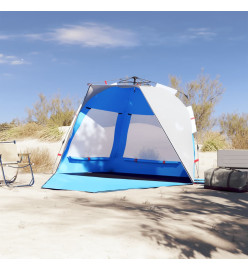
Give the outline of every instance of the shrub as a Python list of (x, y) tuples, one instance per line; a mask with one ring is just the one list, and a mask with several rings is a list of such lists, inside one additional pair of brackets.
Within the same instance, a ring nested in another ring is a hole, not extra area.
[(236, 149), (248, 149), (248, 114), (241, 114), (243, 115), (235, 114), (223, 114), (220, 118), (219, 120), (221, 128), (222, 133), (226, 135), (231, 141), (232, 142), (232, 146)]
[(71, 100), (72, 99), (67, 98), (61, 99), (59, 95), (58, 94), (51, 100), (50, 105), (50, 109), (51, 113), (49, 121), (52, 124), (59, 126), (69, 126), (71, 123), (75, 114), (75, 111), (73, 103)]
[(34, 104), (32, 109), (27, 109), (28, 113), (28, 122), (36, 122), (42, 125), (45, 125), (47, 122), (49, 118), (50, 105), (47, 99), (44, 95), (45, 94), (40, 93), (39, 96), (39, 100)]
[(0, 124), (0, 140), (5, 141), (17, 139), (31, 138), (35, 138), (43, 140), (53, 141), (57, 141), (61, 139), (63, 134), (59, 129), (60, 126), (69, 126), (71, 123), (75, 114), (74, 108), (77, 102), (72, 102), (71, 98), (61, 98), (59, 94), (56, 95), (49, 100), (42, 92), (39, 96), (39, 100), (34, 104), (32, 109), (28, 109), (28, 117), (26, 123), (21, 123), (18, 119), (14, 119), (11, 123), (4, 123)]
[(232, 146), (236, 149), (248, 149), (248, 130), (245, 130), (245, 131), (238, 133), (232, 138)]
[(41, 125), (45, 125), (64, 126), (68, 126), (72, 123), (73, 117), (75, 113), (75, 109), (74, 108), (76, 104), (73, 104), (72, 100), (69, 98), (61, 98), (59, 94), (57, 94), (49, 100), (43, 93), (39, 94), (39, 100), (34, 104), (32, 109), (28, 109), (28, 116), (27, 121), (30, 122), (35, 122)]
[(214, 110), (217, 104), (221, 98), (225, 90), (220, 81), (218, 75), (215, 79), (211, 79), (209, 75), (205, 74), (202, 72), (196, 79), (187, 83), (183, 86), (181, 85), (181, 81), (178, 77), (174, 76), (169, 76), (170, 82), (171, 87), (178, 90), (177, 95), (186, 106), (191, 105), (193, 109), (197, 128), (198, 133), (201, 134), (198, 136), (204, 135), (204, 133), (211, 130), (211, 128), (217, 123), (213, 117)]
[[(50, 173), (52, 172), (53, 164), (53, 160), (50, 154), (48, 149), (44, 148), (30, 148), (32, 149), (28, 149), (22, 153), (30, 153), (30, 157), (31, 161), (34, 165), (32, 167), (34, 173)], [(29, 172), (29, 167), (26, 168), (22, 170), (25, 172)]]
[(201, 151), (205, 152), (212, 151), (216, 151), (220, 149), (225, 149), (230, 147), (230, 146), (227, 142), (224, 136), (217, 132), (209, 132), (205, 134), (203, 145), (201, 149)]
[(1, 123), (0, 126), (0, 132), (6, 131), (7, 130), (11, 128), (13, 126), (11, 124), (4, 122), (6, 123)]

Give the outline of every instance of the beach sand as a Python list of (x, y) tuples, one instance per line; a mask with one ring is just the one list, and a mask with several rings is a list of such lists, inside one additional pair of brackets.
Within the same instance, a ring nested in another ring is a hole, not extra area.
[[(128, 258), (150, 259), (209, 258), (248, 258), (248, 193), (236, 193), (207, 190), (200, 184), (185, 186), (166, 187), (99, 193), (41, 189), (42, 185), (48, 180), (51, 174), (35, 174), (35, 186), (24, 188), (9, 188), (5, 186), (0, 187), (0, 233), (1, 237), (0, 246), (0, 258), (30, 258), (66, 259), (77, 258), (81, 259)], [(200, 176), (203, 176), (204, 170), (216, 165), (216, 153), (200, 153)], [(48, 146), (55, 160), (61, 144), (57, 143)], [(31, 141), (24, 143), (19, 142), (19, 147), (36, 146), (40, 143), (36, 141)], [(23, 174), (19, 178), (28, 179), (29, 175)]]
[(207, 190), (201, 185), (170, 187), (163, 187), (151, 189), (121, 191), (101, 193), (90, 193), (74, 191), (65, 191), (40, 189), (50, 175), (37, 173), (35, 186), (27, 188), (9, 188), (4, 186), (0, 188), (0, 232), (1, 236), (0, 247), (0, 258), (93, 258), (159, 258), (163, 259), (168, 258), (248, 258), (248, 193), (235, 193)]

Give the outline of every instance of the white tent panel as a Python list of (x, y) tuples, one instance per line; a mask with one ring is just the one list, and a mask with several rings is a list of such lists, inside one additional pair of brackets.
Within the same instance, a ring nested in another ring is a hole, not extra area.
[(164, 85), (157, 83), (155, 87), (163, 88), (167, 90), (169, 92), (175, 95), (177, 92), (177, 90)]
[(118, 114), (113, 112), (106, 111), (94, 109), (91, 109), (88, 113), (83, 120), (72, 141), (67, 156), (78, 157), (109, 157), (112, 149), (114, 137), (115, 129), (116, 122)]
[(151, 160), (177, 161), (180, 161), (171, 144), (158, 121), (155, 115), (132, 115), (129, 127), (124, 157)]
[(193, 174), (194, 168), (194, 156), (192, 134), (191, 119), (190, 121), (188, 110), (180, 100), (174, 95), (168, 91), (163, 88), (146, 86), (140, 86), (140, 88), (150, 106), (168, 137), (179, 157), (183, 165), (192, 181), (194, 178)]

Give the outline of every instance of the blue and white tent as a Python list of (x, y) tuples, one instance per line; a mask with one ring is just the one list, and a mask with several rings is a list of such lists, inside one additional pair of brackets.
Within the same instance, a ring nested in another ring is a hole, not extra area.
[[(133, 84), (123, 83), (108, 85), (90, 85), (84, 101), (80, 107), (72, 124), (70, 133), (61, 154), (61, 159), (56, 172), (42, 188), (78, 190), (93, 192), (122, 189), (156, 187), (171, 184), (192, 183), (194, 179), (195, 161), (194, 134), (196, 131), (193, 112), (191, 107), (186, 107), (176, 95), (177, 90), (158, 84), (154, 85), (139, 83), (135, 80)], [(122, 175), (121, 179), (108, 175)]]

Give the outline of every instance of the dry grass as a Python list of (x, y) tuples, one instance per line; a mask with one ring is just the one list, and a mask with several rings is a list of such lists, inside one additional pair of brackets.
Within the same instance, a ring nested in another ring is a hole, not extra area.
[(80, 102), (74, 102), (69, 98), (61, 98), (59, 94), (49, 99), (43, 94), (39, 94), (39, 100), (34, 104), (32, 109), (28, 109), (28, 118), (26, 119), (26, 123), (21, 122), (15, 118), (11, 123), (4, 123), (0, 124), (0, 141), (6, 141), (10, 140), (32, 138), (39, 139), (45, 141), (58, 141), (62, 138), (63, 132), (60, 132), (58, 127), (63, 126), (68, 126), (70, 125), (75, 114), (74, 106)]
[[(51, 173), (52, 171), (54, 161), (53, 160), (50, 154), (48, 149), (42, 148), (30, 148), (32, 149), (28, 149), (22, 153), (30, 153), (30, 155), (31, 163), (35, 163), (34, 164), (32, 167), (33, 171), (36, 173)], [(29, 168), (25, 168), (24, 171), (27, 172), (29, 171)]]
[(5, 123), (7, 122), (3, 123), (0, 123), (0, 132), (5, 131), (13, 127), (14, 126), (9, 123)]
[(247, 113), (239, 114), (236, 113), (232, 114), (227, 113), (222, 115), (219, 120), (221, 129), (224, 134), (232, 141), (232, 144), (233, 148), (238, 149), (248, 149), (248, 115)]
[(57, 141), (61, 139), (63, 134), (63, 133), (59, 131), (58, 127), (53, 125), (48, 125), (46, 126), (40, 125), (34, 122), (30, 122), (32, 123), (28, 123), (16, 126), (12, 126), (11, 128), (1, 130), (0, 133), (0, 141), (6, 141), (14, 139), (33, 138), (39, 139), (47, 141)]
[(220, 149), (226, 149), (231, 147), (226, 140), (225, 137), (218, 132), (207, 132), (204, 137), (203, 140), (203, 145), (201, 150), (204, 152), (212, 151), (216, 151)]
[(49, 126), (44, 126), (37, 134), (37, 138), (42, 140), (49, 141), (57, 141), (61, 140), (62, 136), (63, 136), (63, 132), (60, 131), (58, 127), (59, 126), (47, 125)]
[(232, 138), (232, 144), (235, 149), (248, 149), (248, 130), (244, 131), (240, 133), (236, 134), (236, 136)]

